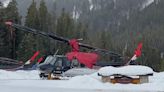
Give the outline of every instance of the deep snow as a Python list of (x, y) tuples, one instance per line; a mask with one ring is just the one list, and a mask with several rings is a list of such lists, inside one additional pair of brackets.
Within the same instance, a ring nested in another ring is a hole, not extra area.
[(30, 71), (25, 71), (21, 70), (17, 71), (10, 71), (0, 70), (0, 92), (101, 92), (99, 91), (104, 92), (164, 92), (164, 72), (156, 73), (151, 77), (148, 79), (150, 79), (150, 83), (141, 84), (135, 85), (137, 84), (118, 84), (102, 83), (101, 81), (101, 77), (96, 75), (98, 74), (96, 73), (90, 75), (78, 76), (72, 78), (68, 80), (41, 80), (38, 75), (40, 73), (36, 70)]

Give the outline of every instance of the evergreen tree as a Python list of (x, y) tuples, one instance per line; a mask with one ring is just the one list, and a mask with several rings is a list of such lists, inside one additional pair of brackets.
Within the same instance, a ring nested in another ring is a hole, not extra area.
[(8, 37), (6, 36), (7, 34), (7, 30), (6, 32), (7, 28), (6, 30), (4, 23), (3, 25), (4, 22), (4, 19), (3, 19), (5, 15), (4, 13), (4, 9), (1, 9), (0, 7), (0, 57), (8, 57), (9, 53), (10, 52), (6, 51), (8, 48), (7, 44), (8, 46), (7, 42), (9, 41), (7, 41)]
[[(52, 24), (51, 23), (52, 19), (51, 21), (51, 15), (49, 14), (45, 3), (44, 0), (41, 0), (39, 9), (38, 13), (39, 11), (39, 20), (40, 24), (39, 22), (40, 26), (39, 30), (40, 28), (40, 30), (48, 33), (48, 31), (49, 33), (51, 29), (52, 31), (51, 26)], [(40, 47), (38, 47), (42, 50), (45, 50), (46, 52), (50, 52), (50, 39), (46, 37), (41, 37), (43, 38), (38, 39), (38, 44), (40, 44)]]
[[(20, 48), (18, 53), (19, 55), (19, 60), (23, 60), (24, 61), (30, 58), (30, 56), (32, 56), (35, 51), (38, 50), (39, 46), (38, 42), (37, 44), (38, 38), (37, 40), (37, 35), (31, 34), (32, 33), (27, 33), (24, 37), (24, 38), (19, 46), (19, 48)], [(39, 29), (39, 24), (38, 11), (36, 7), (36, 2), (33, 1), (35, 0), (33, 0), (32, 4), (29, 6), (28, 11), (25, 22), (25, 26), (27, 26), (35, 29)]]
[(25, 34), (24, 39), (22, 41), (21, 45), (19, 45), (19, 49), (18, 54), (19, 55), (18, 59), (25, 62), (26, 61), (34, 54), (36, 50), (36, 44), (37, 46), (36, 41), (37, 40), (31, 37), (34, 37), (33, 34)]
[(29, 6), (26, 18), (25, 22), (25, 26), (27, 26), (35, 29), (39, 29), (39, 24), (40, 26), (39, 22), (38, 11), (36, 6), (36, 2), (33, 0), (32, 4)]
[(86, 43), (88, 39), (88, 26), (81, 23), (81, 22), (77, 24), (79, 25), (76, 26), (75, 34), (77, 39), (78, 38), (82, 38)]
[(57, 28), (56, 33), (61, 36), (69, 38), (71, 38), (75, 36), (74, 33), (75, 35), (74, 30), (74, 21), (73, 20), (68, 13), (65, 12), (65, 9), (63, 9), (61, 14), (57, 20)]
[[(58, 19), (57, 18), (57, 22), (56, 31), (57, 35), (62, 36), (68, 38), (74, 38), (75, 36), (74, 26), (74, 22), (72, 18), (71, 18), (69, 14), (65, 13), (65, 10), (63, 9), (62, 13)], [(58, 45), (57, 48), (59, 48), (60, 53), (62, 54), (66, 52), (67, 52), (69, 47), (64, 45)]]
[(146, 65), (152, 67), (154, 71), (160, 71), (161, 67), (160, 51), (159, 53), (158, 49), (153, 48), (145, 44), (143, 44), (147, 46), (144, 46), (143, 51), (143, 55), (141, 60), (142, 60), (141, 64)]
[[(17, 55), (17, 53), (16, 53), (18, 49), (18, 45), (20, 44), (22, 38), (21, 34), (22, 35), (20, 31), (17, 29), (8, 28), (8, 30), (4, 28), (3, 30), (5, 30), (5, 35), (3, 36), (5, 40), (4, 44), (5, 46), (6, 53), (8, 53), (8, 56), (7, 57), (11, 58), (16, 59)], [(7, 7), (7, 8), (4, 9), (4, 13), (2, 14), (4, 14), (2, 18), (4, 18), (3, 21), (4, 19), (3, 23), (7, 20), (11, 20), (12, 22), (20, 24), (21, 22), (21, 17), (19, 15), (17, 7), (17, 3), (16, 0), (12, 0)]]
[(112, 42), (110, 33), (106, 31), (102, 31), (100, 35), (100, 44), (101, 46), (100, 47), (104, 49), (108, 49), (112, 50)]
[(45, 0), (41, 0), (39, 10), (39, 18), (40, 26), (40, 30), (44, 31), (48, 31), (48, 14), (49, 16), (47, 8), (44, 1)]
[[(112, 51), (112, 42), (110, 33), (106, 31), (102, 31), (100, 34), (100, 41), (99, 39), (100, 43), (99, 41), (100, 47), (100, 48), (105, 49), (111, 51)], [(107, 55), (103, 54), (105, 55), (101, 57), (103, 61), (104, 60), (109, 61), (110, 60), (110, 56), (109, 58), (110, 55)]]
[(20, 24), (21, 22), (21, 17), (18, 12), (17, 5), (17, 4), (16, 0), (12, 0), (9, 4), (5, 10), (5, 11), (6, 16), (7, 14), (6, 19), (12, 20), (15, 24), (16, 23)]

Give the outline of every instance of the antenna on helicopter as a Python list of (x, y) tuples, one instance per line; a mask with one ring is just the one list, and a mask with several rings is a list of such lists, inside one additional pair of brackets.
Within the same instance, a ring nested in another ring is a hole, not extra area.
[(54, 54), (53, 56), (56, 56), (59, 50), (58, 48), (57, 50)]

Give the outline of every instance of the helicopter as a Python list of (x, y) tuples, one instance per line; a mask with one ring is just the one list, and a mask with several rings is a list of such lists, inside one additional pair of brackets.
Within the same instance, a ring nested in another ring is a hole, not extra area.
[[(48, 33), (41, 31), (36, 30), (28, 27), (13, 23), (9, 21), (8, 20), (5, 24), (11, 27), (13, 27), (21, 30), (25, 32), (30, 32), (28, 33), (36, 34), (42, 36), (48, 37), (60, 42), (67, 44), (71, 46), (72, 50), (71, 52), (66, 53), (66, 55), (57, 55), (57, 53), (56, 53), (53, 55), (48, 55), (43, 61), (43, 59), (38, 61), (36, 65), (37, 65), (37, 70), (38, 68), (40, 72), (39, 77), (45, 79), (59, 79), (60, 76), (66, 76), (64, 75), (73, 76), (68, 74), (69, 72), (73, 72), (71, 70), (76, 69), (76, 73), (83, 71), (80, 69), (89, 69), (89, 73), (85, 73), (83, 74), (88, 74), (92, 73), (96, 71), (97, 70), (93, 69), (95, 65), (96, 66), (101, 67), (109, 65), (114, 66), (122, 66), (127, 65), (122, 61), (124, 61), (122, 56), (121, 55), (111, 51), (105, 49), (101, 49), (93, 46), (87, 45), (89, 44), (79, 43), (80, 39), (69, 39), (55, 35), (54, 33)], [(111, 56), (113, 62), (110, 64), (104, 64), (97, 63), (99, 59), (99, 54), (106, 54)], [(80, 51), (80, 47), (82, 47), (90, 50), (93, 52), (82, 52)], [(132, 57), (139, 57), (140, 55), (140, 53), (137, 56), (135, 52), (135, 55)], [(136, 58), (134, 58), (130, 60), (129, 61), (127, 64), (131, 64), (129, 63)], [(140, 52), (141, 48), (138, 49), (137, 53)], [(30, 62), (30, 60), (27, 61)], [(142, 47), (141, 45), (140, 47)], [(36, 58), (36, 55), (35, 56)]]

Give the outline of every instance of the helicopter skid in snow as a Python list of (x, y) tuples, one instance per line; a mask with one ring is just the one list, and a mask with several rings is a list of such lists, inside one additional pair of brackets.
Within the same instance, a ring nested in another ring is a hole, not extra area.
[(74, 68), (67, 70), (67, 71), (62, 73), (58, 73), (54, 71), (53, 73), (43, 73), (43, 70), (41, 74), (40, 72), (40, 78), (44, 79), (53, 80), (66, 80), (72, 77), (86, 75), (92, 74), (98, 71), (96, 69), (82, 68)]

